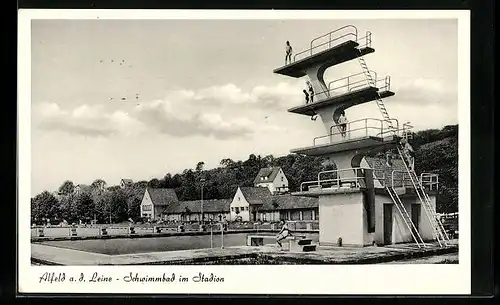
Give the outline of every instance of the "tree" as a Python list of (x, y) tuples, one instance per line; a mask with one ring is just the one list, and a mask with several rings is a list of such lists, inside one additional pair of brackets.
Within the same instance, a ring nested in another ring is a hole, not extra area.
[(37, 195), (32, 199), (31, 210), (31, 215), (32, 221), (38, 222), (42, 220), (42, 218), (49, 219), (56, 218), (59, 211), (58, 207), (59, 203), (57, 199), (54, 195), (47, 191), (43, 191), (43, 192)]
[(106, 186), (106, 182), (102, 179), (96, 179), (91, 185), (92, 190), (104, 190), (104, 189)]
[(205, 164), (203, 161), (201, 161), (197, 163), (196, 167), (195, 171), (196, 169), (196, 172), (200, 172), (202, 171)]
[(148, 183), (148, 187), (155, 188), (160, 188), (160, 181), (156, 178), (151, 179)]
[(63, 183), (59, 188), (59, 193), (64, 194), (62, 195), (67, 195), (73, 193), (74, 191), (75, 186), (73, 182), (68, 180), (64, 182)]
[(77, 221), (78, 216), (77, 214), (78, 212), (75, 200), (75, 195), (72, 193), (68, 194), (68, 195), (61, 197), (60, 203), (59, 207), (62, 219), (67, 221), (68, 223), (72, 223)]
[(235, 163), (232, 159), (228, 158), (227, 158), (220, 160), (220, 165), (224, 167), (229, 168), (233, 167)]
[(78, 220), (81, 220), (86, 222), (90, 222), (90, 220), (94, 217), (95, 211), (94, 201), (91, 195), (87, 193), (82, 193), (76, 196), (75, 197), (75, 208), (77, 212), (77, 216)]

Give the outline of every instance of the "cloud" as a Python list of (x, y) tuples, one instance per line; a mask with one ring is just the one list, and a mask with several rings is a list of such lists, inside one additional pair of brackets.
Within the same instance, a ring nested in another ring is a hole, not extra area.
[(400, 103), (422, 105), (444, 105), (442, 106), (457, 104), (457, 90), (448, 86), (438, 79), (423, 78), (419, 78), (405, 82), (401, 86), (393, 88), (393, 90), (396, 94), (397, 99)]
[(245, 91), (233, 84), (204, 88), (196, 91), (190, 90), (177, 90), (168, 92), (165, 98), (135, 105), (127, 112), (121, 109), (112, 109), (113, 105), (81, 105), (73, 109), (65, 109), (56, 103), (42, 103), (36, 107), (34, 116), (38, 121), (37, 126), (42, 129), (63, 131), (68, 133), (92, 137), (106, 137), (122, 134), (129, 135), (144, 132), (151, 132), (170, 135), (175, 137), (204, 136), (211, 136), (217, 139), (233, 139), (238, 138), (247, 139), (256, 133), (267, 132), (283, 132), (283, 128), (268, 122), (262, 124), (261, 119), (268, 116), (270, 111), (281, 113), (285, 113), (287, 109), (301, 103), (301, 94), (300, 87), (287, 83), (280, 83), (274, 86), (257, 86), (249, 90)]
[(170, 101), (167, 100), (163, 101), (157, 101), (137, 107), (133, 114), (135, 118), (160, 133), (167, 134), (177, 137), (186, 137), (195, 135), (206, 136), (212, 136), (219, 139), (223, 139), (247, 137), (253, 133), (251, 121), (245, 118), (225, 119), (218, 113), (214, 112), (200, 113), (201, 112), (189, 113), (177, 111)]
[(67, 110), (63, 109), (56, 103), (42, 103), (35, 108), (35, 126), (45, 130), (57, 131), (61, 131), (69, 133), (91, 137), (107, 137), (117, 133), (130, 134), (140, 131), (143, 127), (141, 123), (132, 118), (122, 111), (115, 111), (107, 114), (105, 107), (98, 105), (82, 105), (72, 110)]
[(228, 84), (220, 86), (214, 86), (202, 89), (196, 92), (194, 91), (181, 90), (169, 92), (165, 100), (184, 105), (209, 106), (239, 107), (244, 106), (247, 108), (258, 110), (264, 109), (273, 110), (285, 110), (296, 105), (301, 103), (303, 98), (300, 86), (287, 83), (280, 83), (274, 86), (257, 86), (246, 92), (240, 88), (233, 84)]

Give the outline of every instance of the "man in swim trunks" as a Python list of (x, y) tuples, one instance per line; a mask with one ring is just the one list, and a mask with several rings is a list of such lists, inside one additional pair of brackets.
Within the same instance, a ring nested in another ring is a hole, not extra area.
[(279, 246), (281, 250), (282, 248), (282, 246), (281, 241), (285, 239), (290, 235), (290, 233), (288, 227), (288, 226), (284, 220), (281, 220), (280, 223), (282, 226), (280, 231), (276, 238), (277, 239), (277, 243)]
[(286, 42), (286, 46), (285, 50), (286, 52), (285, 61), (285, 65), (286, 65), (288, 61), (291, 65), (292, 46), (291, 48), (291, 46), (289, 42), (289, 41)]

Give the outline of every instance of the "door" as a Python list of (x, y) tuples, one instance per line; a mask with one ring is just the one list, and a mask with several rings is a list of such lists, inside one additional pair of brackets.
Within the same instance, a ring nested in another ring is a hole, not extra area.
[[(415, 227), (417, 232), (419, 232), (419, 228), (421, 205), (419, 204), (412, 204), (411, 207), (411, 219)], [(413, 232), (416, 237), (417, 235), (414, 228), (412, 227)]]
[(391, 244), (392, 244), (392, 226), (393, 220), (392, 222), (393, 217), (392, 214), (393, 208), (393, 204), (384, 204), (383, 212), (383, 216), (384, 222), (383, 221), (384, 241), (384, 245)]

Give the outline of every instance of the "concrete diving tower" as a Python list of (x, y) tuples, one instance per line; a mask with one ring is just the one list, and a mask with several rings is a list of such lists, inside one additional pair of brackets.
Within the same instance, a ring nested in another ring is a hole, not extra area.
[[(327, 157), (335, 163), (337, 169), (319, 172), (316, 180), (301, 182), (300, 191), (291, 195), (318, 197), (320, 218), (319, 223), (320, 231), (319, 244), (340, 244), (362, 246), (375, 244), (387, 244), (415, 241), (419, 247), (424, 245), (424, 241), (443, 235), (439, 230), (439, 222), (435, 218), (435, 196), (431, 193), (437, 191), (437, 175), (423, 172), (419, 178), (404, 157), (399, 144), (401, 138), (407, 138), (411, 127), (408, 123), (400, 125), (398, 120), (390, 117), (382, 99), (396, 95), (390, 89), (390, 76), (379, 77), (375, 72), (368, 69), (364, 56), (376, 52), (371, 46), (371, 33), (366, 31), (366, 36), (359, 38), (357, 28), (349, 25), (313, 39), (308, 49), (295, 55), (292, 63), (274, 70), (274, 73), (296, 78), (307, 76), (314, 90), (313, 99), (291, 108), (287, 112), (309, 116), (320, 117), (325, 129), (325, 133), (312, 139), (311, 145), (290, 150), (291, 152), (306, 155)], [(338, 124), (343, 111), (351, 107), (372, 101), (376, 101), (382, 118), (351, 118), (343, 124)], [(354, 59), (358, 60), (362, 72), (338, 79), (326, 83), (324, 77), (325, 69)], [(389, 162), (389, 159), (380, 161), (384, 166), (370, 165), (365, 157), (370, 153), (389, 150), (397, 147), (401, 159)], [(427, 220), (420, 217), (421, 209), (429, 216)]]

